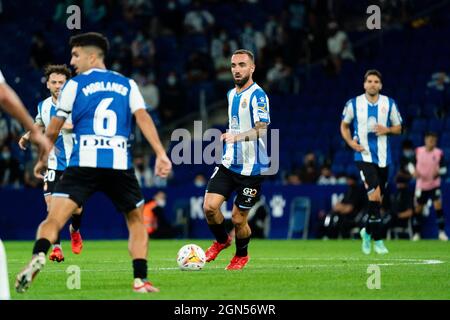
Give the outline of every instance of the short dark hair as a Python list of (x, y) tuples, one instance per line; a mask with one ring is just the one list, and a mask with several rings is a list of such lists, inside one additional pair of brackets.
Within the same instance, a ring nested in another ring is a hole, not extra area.
[(438, 134), (436, 132), (432, 131), (428, 131), (425, 133), (425, 137), (433, 137), (438, 138)]
[(373, 75), (377, 76), (379, 79), (381, 83), (382, 81), (382, 76), (381, 72), (377, 71), (379, 70), (373, 69), (368, 70), (365, 74), (364, 79), (365, 82), (367, 80), (368, 76)]
[(251, 51), (244, 49), (239, 49), (235, 51), (234, 51), (233, 55), (240, 54), (246, 54), (252, 61), (252, 62), (256, 61), (254, 59), (254, 55)]
[(71, 71), (65, 64), (61, 65), (58, 65), (54, 64), (52, 65), (47, 65), (44, 70), (46, 81), (48, 81), (50, 76), (52, 73), (61, 74), (65, 76), (67, 81), (68, 80), (71, 78)]
[(107, 38), (103, 34), (95, 32), (89, 32), (87, 33), (79, 34), (71, 37), (69, 43), (71, 48), (78, 46), (82, 47), (87, 46), (93, 46), (101, 50), (104, 58), (109, 50), (109, 42)]

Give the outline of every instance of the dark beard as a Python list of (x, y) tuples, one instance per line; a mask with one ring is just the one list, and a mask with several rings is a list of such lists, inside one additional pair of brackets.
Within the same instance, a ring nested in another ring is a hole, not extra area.
[(234, 79), (234, 81), (235, 85), (236, 85), (240, 88), (242, 88), (248, 81), (250, 76), (246, 76), (248, 77), (244, 77), (239, 80)]

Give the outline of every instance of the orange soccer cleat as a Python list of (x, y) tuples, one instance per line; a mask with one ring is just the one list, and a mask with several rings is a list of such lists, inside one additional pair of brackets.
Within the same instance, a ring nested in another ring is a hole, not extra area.
[(152, 285), (153, 284), (146, 279), (135, 278), (133, 285), (133, 291), (139, 293), (157, 292), (161, 291), (160, 290)]
[(243, 269), (246, 264), (247, 264), (249, 260), (249, 256), (248, 255), (243, 257), (238, 256), (234, 256), (227, 267), (224, 269), (229, 270), (239, 270)]
[(224, 244), (218, 243), (220, 242), (214, 241), (213, 243), (207, 250), (205, 253), (206, 258), (206, 262), (209, 262), (215, 260), (219, 253), (224, 249), (230, 246), (232, 241), (232, 239), (229, 235), (227, 240)]
[(70, 233), (71, 241), (72, 252), (75, 254), (80, 254), (82, 250), (83, 246), (83, 243), (81, 235), (79, 231), (73, 231), (71, 227), (70, 229)]
[(49, 256), (49, 260), (54, 261), (59, 263), (63, 261), (64, 261), (64, 256), (61, 248), (57, 246), (55, 246)]

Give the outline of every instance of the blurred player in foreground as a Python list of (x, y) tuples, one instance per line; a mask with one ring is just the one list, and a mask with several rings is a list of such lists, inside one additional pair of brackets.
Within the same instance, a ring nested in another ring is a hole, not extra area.
[[(134, 274), (133, 291), (143, 293), (160, 291), (147, 280), (147, 264), (148, 236), (143, 221), (142, 211), (144, 200), (132, 166), (132, 158), (128, 145), (132, 123), (132, 116), (135, 116), (137, 124), (156, 153), (155, 174), (162, 177), (167, 177), (171, 170), (171, 163), (162, 145), (152, 120), (145, 108), (144, 100), (135, 82), (118, 73), (107, 70), (104, 62), (109, 46), (108, 39), (99, 33), (85, 33), (74, 36), (70, 39), (71, 55), (71, 63), (78, 75), (67, 82), (63, 88), (57, 104), (57, 115), (53, 117), (45, 134), (54, 142), (66, 119), (72, 114), (73, 131), (75, 138), (74, 146), (69, 165), (55, 188), (48, 217), (39, 226), (31, 260), (23, 270), (16, 276), (16, 292), (25, 292), (35, 277), (45, 264), (45, 256), (61, 229), (76, 209), (81, 206), (96, 191), (104, 192), (119, 211), (124, 213), (129, 232), (129, 252), (131, 256)], [(41, 158), (35, 168), (35, 175), (39, 176), (47, 163)]]
[[(23, 126), (28, 130), (30, 130), (30, 138), (31, 142), (37, 145), (42, 155), (42, 159), (45, 160), (51, 147), (50, 141), (43, 135), (41, 130), (33, 125), (33, 121), (20, 99), (16, 94), (6, 83), (1, 71), (0, 72), (0, 106), (15, 118), (20, 121)], [(10, 299), (9, 284), (5, 249), (1, 240), (0, 241), (0, 300), (6, 300)]]

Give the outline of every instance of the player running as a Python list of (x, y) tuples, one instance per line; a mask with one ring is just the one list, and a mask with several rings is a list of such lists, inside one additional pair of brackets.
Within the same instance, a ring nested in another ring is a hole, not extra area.
[[(44, 184), (43, 191), (48, 213), (55, 186), (68, 164), (73, 147), (72, 130), (72, 126), (70, 116), (62, 127), (54, 146), (49, 155), (48, 162), (48, 169), (44, 177)], [(64, 65), (50, 65), (45, 68), (46, 85), (52, 95), (38, 104), (37, 113), (35, 120), (35, 125), (41, 130), (45, 130), (48, 126), (52, 117), (56, 116), (56, 105), (59, 94), (62, 87), (71, 76), (71, 70)], [(70, 232), (72, 251), (76, 254), (81, 253), (82, 247), (82, 238), (79, 231), (81, 220), (82, 209), (78, 207), (72, 216), (72, 222), (70, 226)], [(64, 257), (62, 249), (59, 235), (49, 256), (49, 260), (59, 262), (64, 261)], [(21, 149), (25, 150), (29, 137), (29, 131), (19, 139), (19, 145)]]
[[(42, 159), (46, 159), (51, 148), (50, 140), (41, 133), (43, 132), (33, 125), (33, 121), (22, 102), (15, 92), (6, 83), (1, 70), (0, 73), (0, 106), (15, 118), (20, 121), (23, 126), (28, 130), (30, 130), (30, 138), (31, 142), (37, 145), (42, 155)], [(0, 238), (0, 300), (10, 300), (9, 282), (7, 268), (6, 253), (2, 242)]]
[[(117, 210), (124, 213), (129, 231), (129, 252), (132, 258), (134, 276), (133, 291), (142, 293), (160, 291), (147, 280), (147, 262), (148, 236), (142, 220), (143, 197), (132, 166), (132, 159), (128, 146), (133, 114), (137, 124), (156, 153), (155, 173), (162, 177), (167, 177), (171, 170), (171, 163), (161, 143), (153, 122), (146, 110), (143, 98), (135, 82), (118, 73), (106, 69), (104, 61), (109, 45), (107, 38), (98, 33), (85, 33), (74, 36), (70, 39), (71, 53), (71, 63), (78, 75), (67, 82), (63, 88), (58, 100), (56, 116), (52, 118), (46, 134), (54, 142), (66, 119), (72, 114), (73, 130), (75, 141), (69, 165), (55, 188), (53, 195), (49, 214), (39, 227), (31, 261), (17, 276), (15, 285), (17, 293), (26, 291), (35, 277), (45, 264), (45, 256), (59, 232), (76, 208), (81, 207), (90, 196), (97, 191), (102, 191), (111, 199)], [(43, 159), (36, 164), (35, 173), (38, 177), (46, 165)]]
[[(368, 206), (369, 219), (360, 233), (362, 240), (362, 250), (364, 254), (371, 254), (371, 242), (373, 238), (375, 252), (379, 254), (389, 253), (384, 244), (380, 211), (383, 196), (387, 186), (388, 172), (388, 167), (392, 161), (390, 148), (389, 135), (400, 135), (402, 130), (402, 119), (394, 100), (379, 93), (382, 88), (382, 77), (380, 72), (376, 70), (370, 70), (365, 73), (364, 82), (365, 93), (348, 101), (343, 111), (340, 129), (343, 139), (355, 152), (354, 158), (367, 192), (369, 201)], [(350, 131), (350, 123), (353, 123), (354, 133), (353, 138)]]
[(416, 162), (414, 175), (416, 178), (415, 203), (416, 201), (415, 214), (413, 220), (413, 241), (419, 240), (423, 217), (423, 208), (431, 198), (436, 213), (439, 230), (438, 238), (443, 241), (448, 241), (448, 237), (445, 231), (445, 220), (442, 205), (441, 192), (440, 188), (441, 184), (441, 176), (445, 175), (447, 172), (443, 151), (437, 147), (437, 134), (433, 132), (429, 132), (425, 134), (425, 145), (417, 148), (415, 152), (415, 158)]
[(209, 262), (214, 260), (222, 250), (230, 246), (232, 239), (227, 233), (224, 224), (224, 217), (220, 209), (221, 205), (236, 190), (237, 196), (232, 209), (232, 221), (235, 230), (236, 244), (236, 252), (226, 270), (238, 270), (243, 268), (249, 260), (248, 251), (248, 245), (250, 241), (251, 231), (247, 219), (249, 211), (260, 197), (261, 187), (264, 178), (263, 174), (268, 168), (266, 146), (261, 138), (267, 134), (267, 128), (270, 122), (269, 111), (269, 100), (264, 91), (253, 81), (252, 77), (255, 67), (253, 54), (246, 50), (236, 50), (232, 56), (231, 61), (231, 70), (236, 87), (227, 93), (229, 116), (229, 131), (221, 135), (221, 140), (225, 140), (226, 146), (221, 165), (215, 168), (206, 189), (204, 204), (204, 212), (208, 225), (216, 240), (206, 251), (206, 261)]

